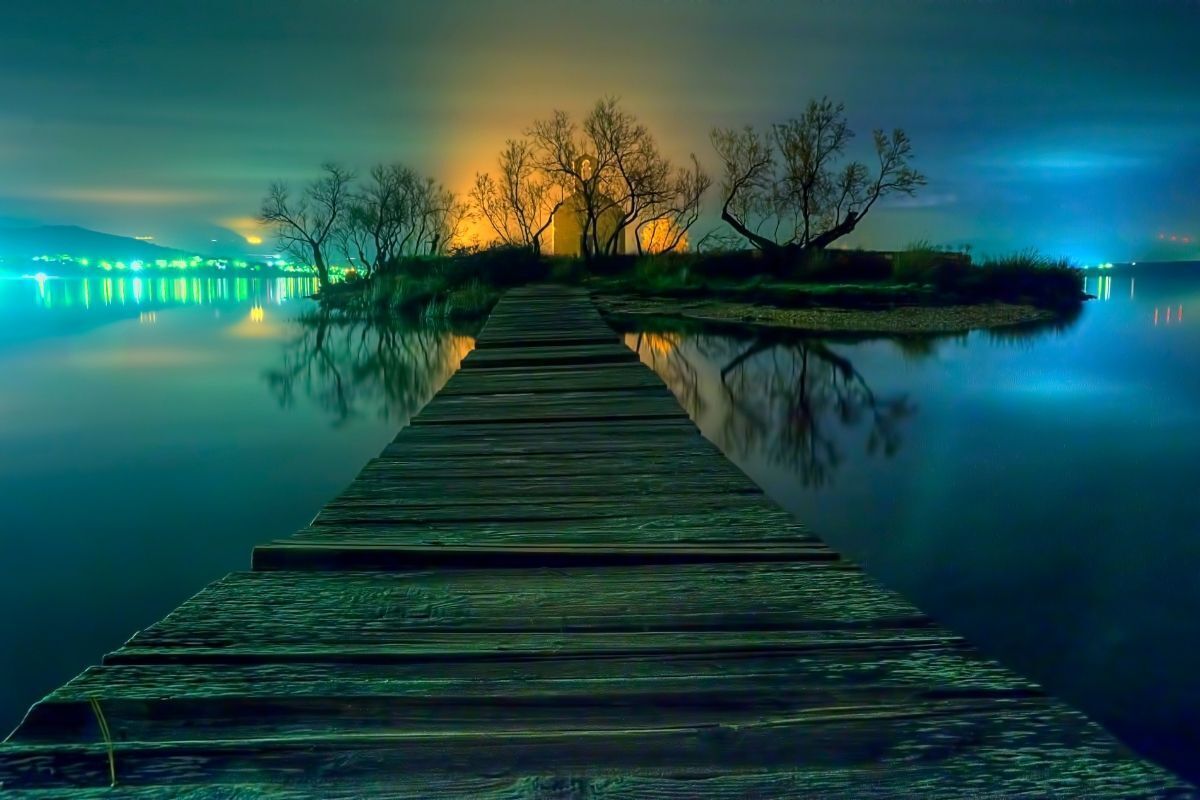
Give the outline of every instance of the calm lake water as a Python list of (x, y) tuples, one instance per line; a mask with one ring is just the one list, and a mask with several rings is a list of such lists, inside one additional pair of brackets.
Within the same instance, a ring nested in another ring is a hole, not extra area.
[(290, 321), (312, 306), (302, 298), (316, 290), (308, 279), (146, 279), (0, 280), (0, 553), (0, 739), (16, 724), (30, 704), (227, 571), (248, 568), (252, 544), (304, 527), (325, 501), (340, 491), (450, 375), (473, 342), (463, 337), (416, 331), (381, 334), (363, 329), (302, 327)]
[[(761, 340), (749, 335), (679, 333), (663, 329), (626, 334), (626, 340), (664, 378), (706, 434), (771, 494), (839, 550), (994, 657), (1039, 681), (1161, 760), (1184, 771), (1200, 745), (1200, 511), (1200, 330), (1200, 265), (1091, 273), (1087, 289), (1098, 295), (1073, 322), (1038, 330), (897, 341)], [(12, 727), (29, 704), (226, 571), (247, 567), (251, 545), (302, 527), (439, 387), (471, 345), (471, 339), (446, 333), (297, 325), (312, 286), (298, 279), (0, 280), (0, 495), (5, 499), (0, 572), (0, 727)]]

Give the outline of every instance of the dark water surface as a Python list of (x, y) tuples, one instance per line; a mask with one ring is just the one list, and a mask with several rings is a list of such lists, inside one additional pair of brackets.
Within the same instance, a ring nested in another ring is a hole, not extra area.
[[(1070, 324), (1036, 330), (899, 341), (765, 340), (746, 332), (692, 333), (655, 328), (625, 337), (668, 383), (706, 434), (770, 493), (839, 550), (990, 654), (1044, 684), (1163, 761), (1183, 770), (1200, 747), (1200, 388), (1199, 266), (1091, 273), (1087, 289), (1100, 295)], [(247, 567), (251, 546), (305, 524), (439, 387), (471, 345), (470, 339), (441, 332), (295, 324), (312, 287), (299, 279), (0, 280), (0, 553), (0, 727), (12, 727), (29, 704), (226, 571)]]
[(1073, 323), (1054, 329), (903, 341), (767, 341), (723, 335), (686, 335), (663, 330), (626, 335), (626, 340), (664, 378), (707, 436), (783, 505), (838, 550), (987, 652), (1081, 708), (1142, 750), (1200, 780), (1200, 456), (1200, 265), (1091, 272), (1087, 290), (1098, 296)]
[(299, 529), (388, 442), (411, 413), (440, 388), (472, 341), (438, 332), (398, 331), (383, 334), (358, 327), (301, 327), (291, 321), (312, 305), (302, 298), (316, 290), (308, 279), (194, 278), (114, 279), (0, 280), (0, 609), (0, 739), (16, 724), (30, 704), (227, 571), (248, 568), (252, 545)]

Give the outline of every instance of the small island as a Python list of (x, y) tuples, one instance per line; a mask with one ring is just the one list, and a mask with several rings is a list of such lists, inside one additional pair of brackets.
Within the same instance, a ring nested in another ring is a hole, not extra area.
[[(362, 179), (341, 164), (325, 163), (319, 177), (296, 194), (283, 182), (272, 184), (259, 214), (291, 256), (313, 266), (321, 284), (318, 299), (326, 312), (355, 317), (418, 316), (427, 321), (466, 322), (484, 317), (504, 289), (536, 280), (588, 286), (608, 313), (744, 322), (806, 331), (898, 334), (947, 333), (1044, 321), (1073, 313), (1084, 299), (1082, 273), (1071, 264), (1030, 251), (976, 262), (967, 249), (947, 249), (922, 241), (891, 253), (848, 248), (841, 245), (886, 198), (914, 196), (928, 181), (913, 165), (913, 146), (903, 129), (873, 131), (871, 163), (847, 158), (852, 139), (844, 107), (827, 98), (811, 101), (801, 115), (762, 130), (714, 128), (709, 135), (720, 170), (715, 182), (694, 153), (679, 167), (662, 154), (651, 131), (613, 97), (601, 98), (580, 122), (561, 110), (532, 123), (521, 137), (506, 141), (494, 172), (479, 173), (465, 197), (401, 164), (378, 164)], [(698, 223), (713, 209), (720, 216), (715, 227), (696, 238)], [(704, 206), (715, 195), (715, 209)]]

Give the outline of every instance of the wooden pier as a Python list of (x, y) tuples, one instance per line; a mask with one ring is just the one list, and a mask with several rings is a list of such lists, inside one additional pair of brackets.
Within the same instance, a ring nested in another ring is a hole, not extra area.
[(404, 431), (298, 534), (256, 547), (251, 571), (231, 574), (211, 585), (37, 705), (0, 749), (0, 794), (21, 798), (428, 798), (661, 800), (798, 797), (1192, 797), (1192, 787), (1135, 756), (1099, 727), (1000, 666), (847, 563), (772, 502), (698, 432), (660, 380), (617, 340), (581, 289), (530, 287), (509, 292), (498, 304), (461, 369)]

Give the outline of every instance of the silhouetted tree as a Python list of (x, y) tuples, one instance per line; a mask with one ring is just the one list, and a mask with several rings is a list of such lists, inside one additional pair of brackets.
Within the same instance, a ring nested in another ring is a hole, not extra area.
[(535, 122), (529, 132), (535, 146), (538, 163), (549, 178), (577, 197), (582, 220), (584, 258), (615, 253), (626, 229), (650, 209), (669, 202), (674, 190), (670, 163), (661, 155), (649, 130), (630, 113), (620, 108), (617, 98), (607, 97), (598, 101), (579, 126), (564, 112), (556, 110), (550, 118)]
[(477, 173), (470, 195), (471, 202), (504, 244), (530, 248), (536, 255), (541, 253), (542, 237), (553, 221), (554, 214), (561, 206), (566, 196), (562, 183), (551, 179), (537, 165), (533, 143), (528, 139), (509, 139), (499, 158), (497, 178), (488, 173)]
[(874, 172), (860, 161), (839, 164), (853, 135), (847, 124), (843, 105), (827, 99), (811, 101), (803, 116), (774, 126), (766, 133), (747, 127), (741, 130), (716, 128), (710, 138), (723, 166), (721, 218), (753, 246), (775, 260), (790, 260), (811, 250), (820, 250), (852, 232), (879, 199), (893, 193), (911, 195), (926, 182), (924, 176), (910, 166), (911, 144), (905, 131), (897, 128), (889, 135), (877, 128), (872, 136), (878, 163)]
[(335, 230), (349, 212), (354, 176), (352, 172), (334, 163), (322, 164), (322, 174), (307, 186), (298, 197), (293, 197), (286, 182), (278, 181), (271, 185), (261, 207), (259, 220), (273, 229), (281, 247), (299, 260), (310, 261), (316, 270), (321, 287), (326, 288), (330, 283), (328, 248)]
[(465, 224), (471, 219), (472, 209), (468, 202), (429, 177), (418, 194), (418, 213), (420, 224), (417, 237), (415, 254), (442, 255), (455, 243)]
[[(635, 237), (639, 254), (648, 249), (653, 252), (673, 252), (685, 242), (689, 230), (699, 220), (702, 198), (712, 184), (710, 176), (704, 172), (696, 155), (691, 154), (691, 168), (680, 167), (675, 174), (670, 195), (653, 200), (644, 210), (635, 230)], [(646, 231), (652, 232), (648, 238), (643, 235)]]
[(343, 214), (333, 236), (343, 256), (366, 275), (393, 267), (402, 257), (420, 255), (438, 255), (454, 240), (468, 216), (470, 210), (460, 198), (431, 179), (422, 177), (412, 169), (399, 164), (375, 166), (370, 172), (368, 180), (352, 195), (347, 212)]
[(414, 171), (399, 164), (374, 166), (371, 170), (368, 181), (354, 194), (348, 213), (343, 219), (335, 234), (343, 255), (357, 267), (366, 276), (392, 266), (407, 250), (418, 228), (413, 219), (418, 205), (417, 197), (423, 183)]

